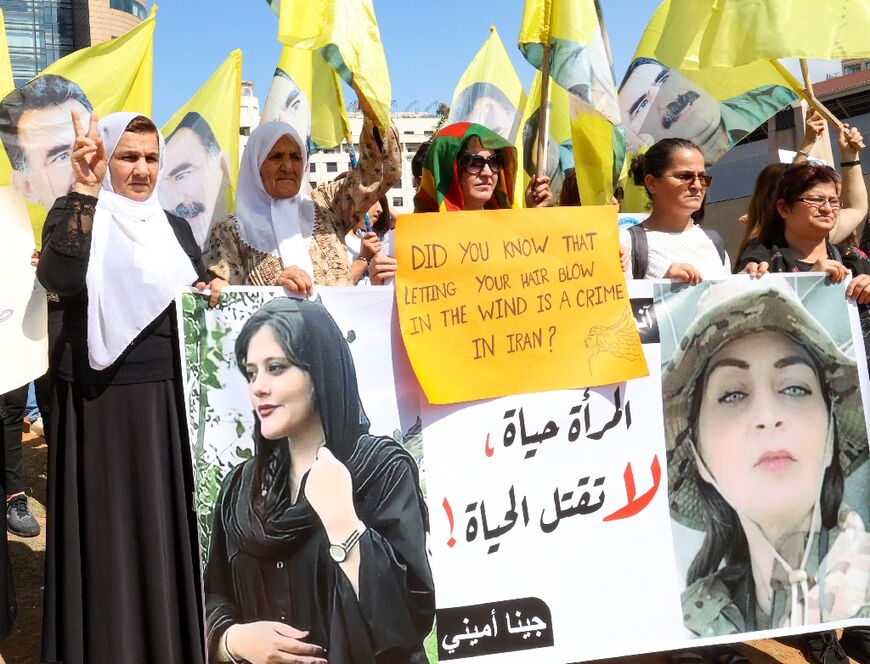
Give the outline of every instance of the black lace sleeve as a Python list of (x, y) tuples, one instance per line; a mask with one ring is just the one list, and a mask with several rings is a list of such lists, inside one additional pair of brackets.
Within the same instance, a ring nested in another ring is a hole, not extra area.
[(68, 196), (59, 198), (49, 212), (43, 230), (43, 247), (36, 275), (45, 288), (62, 296), (74, 295), (84, 290), (91, 242), (91, 233), (97, 198), (72, 192)]

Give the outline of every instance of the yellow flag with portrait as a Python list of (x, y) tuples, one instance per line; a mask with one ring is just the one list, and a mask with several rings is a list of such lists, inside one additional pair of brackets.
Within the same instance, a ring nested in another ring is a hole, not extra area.
[(92, 111), (101, 116), (118, 111), (131, 111), (150, 116), (152, 103), (153, 41), (156, 6), (152, 6), (151, 15), (128, 33), (108, 42), (77, 51), (55, 62), (30, 82), (8, 93), (0, 102), (0, 138), (5, 149), (0, 155), (0, 186), (11, 184), (26, 203), (37, 246), (41, 246), (41, 231), (47, 211), (57, 198), (66, 194), (74, 179), (69, 161), (74, 135), (70, 112), (77, 111), (86, 127)]
[(271, 84), (261, 116), (261, 122), (279, 120), (287, 122), (298, 129), (301, 135), (307, 136), (310, 150), (333, 148), (351, 135), (340, 79), (334, 69), (326, 62), (318, 51), (284, 46), (282, 53)]
[[(628, 151), (632, 153), (663, 138), (672, 137), (688, 138), (700, 146), (707, 162), (711, 164), (768, 118), (797, 99), (802, 86), (775, 60), (761, 60), (738, 67), (719, 67), (700, 70), (685, 68), (684, 61), (698, 59), (699, 34), (691, 35), (673, 32), (667, 19), (685, 3), (664, 0), (656, 11), (646, 29), (620, 86), (619, 102), (626, 135)], [(671, 45), (692, 41), (690, 50), (681, 54)]]
[(163, 208), (187, 220), (200, 247), (206, 249), (211, 226), (233, 211), (239, 167), (239, 135), (242, 69), (242, 51), (234, 50), (193, 97), (173, 115), (161, 130), (166, 140), (163, 175), (158, 197)]
[[(527, 101), (524, 89), (495, 27), (491, 27), (489, 36), (466, 69), (455, 88), (450, 108), (448, 123), (469, 122), (483, 125), (516, 146), (519, 163), (523, 163), (523, 143), (521, 139), (521, 121)], [(518, 177), (515, 184), (514, 202), (521, 207), (525, 186), (522, 179)]]
[(280, 4), (278, 38), (285, 45), (318, 51), (343, 80), (357, 91), (361, 107), (373, 118), (378, 126), (384, 129), (390, 126), (391, 89), (386, 59), (373, 6), (371, 0), (283, 0)]

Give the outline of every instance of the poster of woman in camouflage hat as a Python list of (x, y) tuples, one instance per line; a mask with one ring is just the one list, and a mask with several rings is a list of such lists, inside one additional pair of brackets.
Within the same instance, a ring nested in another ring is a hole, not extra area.
[(863, 362), (863, 346), (853, 344), (853, 327), (845, 296), (831, 297), (831, 290), (844, 287), (824, 282), (824, 276), (780, 277), (769, 275), (759, 280), (709, 282), (690, 288), (663, 285), (656, 288), (656, 307), (662, 338), (662, 388), (668, 456), (668, 484), (676, 554), (687, 563), (682, 601), (684, 625), (697, 638), (771, 629), (795, 628), (865, 616), (870, 606), (870, 541), (864, 525), (868, 516), (867, 431), (855, 350)]

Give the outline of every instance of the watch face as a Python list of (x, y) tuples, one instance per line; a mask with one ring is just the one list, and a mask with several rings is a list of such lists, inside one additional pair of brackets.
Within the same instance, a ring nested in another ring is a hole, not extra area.
[(343, 545), (337, 544), (333, 544), (329, 546), (329, 554), (334, 561), (340, 563), (344, 561), (347, 556), (347, 552)]

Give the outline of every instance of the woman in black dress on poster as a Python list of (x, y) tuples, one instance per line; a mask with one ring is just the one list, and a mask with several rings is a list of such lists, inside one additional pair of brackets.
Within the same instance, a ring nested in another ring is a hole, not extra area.
[(235, 344), (236, 363), (246, 376), (256, 419), (254, 456), (234, 468), (225, 478), (215, 511), (213, 532), (205, 575), (207, 639), (211, 662), (326, 662), (346, 664), (426, 663), (423, 641), (433, 624), (434, 590), (426, 549), (428, 517), (414, 460), (399, 443), (390, 437), (372, 435), (360, 400), (353, 361), (346, 341), (328, 312), (318, 303), (279, 297), (266, 304), (246, 322)]
[[(56, 377), (49, 431), (48, 522), (42, 659), (70, 664), (121, 662), (125, 664), (199, 664), (203, 659), (200, 598), (188, 439), (183, 425), (173, 299), (177, 290), (192, 284), (205, 287), (200, 251), (186, 222), (162, 210), (157, 200), (164, 141), (151, 120), (134, 113), (115, 113), (97, 123), (93, 115), (87, 134), (73, 112), (76, 137), (71, 158), (75, 179), (71, 193), (55, 202), (46, 219), (38, 278), (47, 289), (59, 294), (63, 308), (63, 329), (53, 345), (51, 368)], [(221, 283), (213, 282), (213, 300)]]

